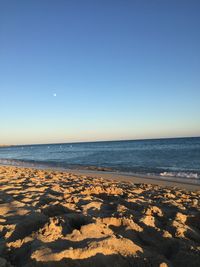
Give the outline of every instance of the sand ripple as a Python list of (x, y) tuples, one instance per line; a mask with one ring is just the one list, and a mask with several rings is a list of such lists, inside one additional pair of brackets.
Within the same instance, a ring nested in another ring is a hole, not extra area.
[(162, 267), (173, 266), (186, 266), (195, 267), (200, 266), (200, 220), (199, 191), (191, 192), (175, 188), (166, 188), (153, 185), (119, 182), (98, 178), (74, 175), (70, 173), (3, 166), (0, 169), (0, 267), (30, 267), (47, 266), (51, 267), (74, 266), (92, 266), (96, 267), (105, 266), (158, 266)]

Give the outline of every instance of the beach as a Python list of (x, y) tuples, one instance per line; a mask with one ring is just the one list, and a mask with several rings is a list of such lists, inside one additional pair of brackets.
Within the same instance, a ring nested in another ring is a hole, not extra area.
[(198, 185), (183, 184), (169, 181), (137, 177), (124, 177), (117, 174), (112, 175), (92, 172), (67, 171), (1, 166), (0, 171), (0, 266), (4, 267), (67, 266), (152, 266), (166, 267), (171, 266), (200, 266), (200, 203), (199, 199), (200, 189)]

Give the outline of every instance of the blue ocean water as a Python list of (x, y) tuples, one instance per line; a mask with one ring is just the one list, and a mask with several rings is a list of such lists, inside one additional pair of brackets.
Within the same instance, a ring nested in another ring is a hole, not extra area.
[(4, 164), (26, 166), (44, 166), (65, 168), (86, 169), (107, 170), (114, 171), (127, 172), (148, 175), (158, 175), (161, 177), (181, 177), (187, 179), (200, 179), (200, 137), (196, 137), (194, 138), (181, 138), (145, 140), (117, 141), (98, 142), (78, 143), (74, 143), (42, 145), (35, 145), (4, 147), (0, 147), (0, 164)]

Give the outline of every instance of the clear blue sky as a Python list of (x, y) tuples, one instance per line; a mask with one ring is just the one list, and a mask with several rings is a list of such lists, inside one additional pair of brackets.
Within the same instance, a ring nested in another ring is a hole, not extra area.
[(0, 0), (0, 143), (9, 144), (62, 142), (77, 141), (168, 137), (181, 136), (200, 136), (200, 0), (142, 0), (134, 1), (102, 0), (97, 1), (77, 0), (26, 0), (22, 1)]

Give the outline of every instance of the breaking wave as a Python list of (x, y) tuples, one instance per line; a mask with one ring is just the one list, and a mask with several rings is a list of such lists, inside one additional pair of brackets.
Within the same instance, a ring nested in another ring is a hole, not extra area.
[(200, 179), (200, 175), (198, 173), (188, 172), (165, 172), (167, 171), (160, 173), (160, 176), (169, 177), (174, 177), (185, 178), (196, 179)]

